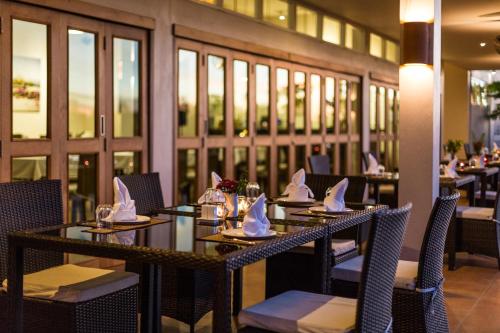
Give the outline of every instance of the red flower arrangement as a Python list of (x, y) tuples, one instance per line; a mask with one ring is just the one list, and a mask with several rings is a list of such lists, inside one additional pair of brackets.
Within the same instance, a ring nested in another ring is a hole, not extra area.
[(239, 182), (232, 180), (228, 179), (224, 179), (217, 185), (217, 189), (221, 190), (222, 192), (229, 193), (234, 193), (236, 192), (238, 188)]

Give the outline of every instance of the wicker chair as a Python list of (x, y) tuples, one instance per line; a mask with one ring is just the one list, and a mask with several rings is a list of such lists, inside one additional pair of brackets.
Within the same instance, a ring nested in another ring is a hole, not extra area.
[[(162, 266), (161, 309), (162, 314), (188, 324), (193, 332), (195, 324), (207, 313), (213, 309), (213, 295), (212, 291), (213, 287), (214, 279), (212, 274), (204, 271), (184, 269), (175, 269), (168, 266)], [(146, 215), (153, 215), (156, 211), (165, 207), (163, 199), (161, 186), (158, 173), (147, 173), (149, 174), (128, 175), (119, 177), (128, 188), (131, 198), (135, 201), (137, 214)], [(127, 270), (138, 272), (140, 268), (133, 264), (127, 263)]]
[[(397, 270), (393, 298), (394, 332), (448, 332), (448, 321), (444, 301), (443, 286), (443, 258), (446, 239), (446, 234), (458, 200), (460, 196), (459, 191), (455, 191), (449, 196), (437, 198), (431, 213), (424, 236), (419, 262), (404, 261), (400, 259)], [(354, 258), (338, 266), (333, 269), (334, 284), (333, 284), (334, 292), (345, 287), (355, 290), (352, 286), (356, 284), (362, 265), (362, 258)], [(345, 280), (338, 279), (345, 276)]]
[[(276, 255), (266, 260), (266, 297), (271, 297), (290, 289), (309, 291), (314, 290), (314, 286), (309, 276), (308, 272), (315, 267), (312, 260), (313, 248), (301, 247), (290, 251)], [(342, 176), (326, 175), (306, 174), (306, 183), (315, 194), (315, 198), (322, 201), (327, 188), (333, 186), (344, 178), (349, 178), (349, 185), (345, 195), (345, 201), (362, 203), (367, 178), (359, 176)], [(332, 243), (332, 265), (334, 266), (359, 255), (360, 248), (359, 244), (366, 240), (370, 223), (368, 222), (361, 225), (350, 228), (334, 234), (334, 239)]]
[(310, 168), (312, 174), (318, 174), (329, 175), (331, 174), (330, 163), (330, 159), (328, 155), (314, 155), (308, 157), (308, 160)]
[[(137, 276), (136, 281), (133, 285), (86, 301), (76, 302), (67, 302), (31, 297), (24, 297), (24, 332), (137, 332)], [(0, 279), (4, 280), (7, 275), (7, 236), (8, 232), (63, 224), (63, 209), (61, 193), (61, 184), (59, 180), (43, 180), (32, 182), (6, 183), (0, 185)], [(52, 268), (63, 264), (63, 253), (26, 249), (25, 253), (24, 270), (26, 274)], [(0, 306), (4, 309), (8, 308), (8, 298), (6, 292), (0, 292)], [(0, 311), (0, 323), (8, 323), (8, 311)], [(121, 273), (131, 277), (130, 273)]]
[(243, 310), (239, 315), (239, 323), (245, 325), (239, 332), (267, 332), (271, 331), (286, 332), (309, 331), (335, 331), (378, 332), (392, 332), (391, 308), (394, 280), (404, 234), (411, 207), (411, 203), (400, 209), (375, 212), (369, 239), (361, 277), (361, 286), (358, 300), (344, 298), (297, 291), (290, 291)]
[(450, 231), (448, 235), (448, 247), (452, 247), (455, 249), (447, 251), (460, 252), (462, 251), (474, 254), (480, 254), (492, 257), (497, 258), (499, 271), (500, 269), (500, 191), (498, 191), (495, 200), (494, 208), (459, 206), (457, 208), (457, 217), (454, 224), (450, 227)]

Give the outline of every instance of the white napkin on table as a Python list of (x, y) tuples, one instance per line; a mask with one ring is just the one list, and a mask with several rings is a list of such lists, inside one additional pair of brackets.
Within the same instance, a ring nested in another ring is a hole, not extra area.
[(250, 207), (243, 220), (242, 227), (244, 234), (250, 237), (258, 237), (268, 235), (270, 227), (270, 222), (267, 217), (265, 213), (264, 208), (266, 198), (263, 192)]
[(345, 211), (345, 203), (344, 198), (348, 185), (348, 180), (349, 179), (345, 178), (335, 185), (331, 190), (328, 196), (325, 197), (324, 202), (324, 206), (327, 211)]
[(493, 142), (493, 152), (497, 152), (499, 148), (498, 147), (497, 143), (495, 142)]
[(457, 172), (456, 171), (456, 167), (458, 160), (457, 158), (452, 159), (447, 165), (444, 170), (444, 175), (445, 177), (454, 178), (458, 178), (459, 176)]
[(137, 220), (136, 213), (135, 201), (131, 199), (128, 189), (118, 177), (114, 177), (113, 181), (114, 197), (114, 203), (111, 217), (113, 221), (133, 221)]
[(306, 201), (309, 197), (314, 198), (314, 194), (311, 190), (305, 183), (305, 170), (302, 168), (296, 172), (292, 177), (291, 182), (287, 186), (282, 194), (283, 195), (288, 195), (288, 199), (292, 201)]
[(364, 173), (369, 174), (378, 175), (380, 172), (379, 164), (376, 158), (370, 153), (368, 155), (369, 160), (368, 163), (368, 168), (366, 172)]
[[(217, 173), (213, 172), (211, 174), (211, 181), (212, 185), (211, 187), (212, 189), (216, 189), (218, 184), (222, 181), (222, 179)], [(206, 200), (205, 199), (208, 188), (198, 200), (198, 204), (202, 204), (206, 202)], [(209, 202), (214, 202), (218, 201), (213, 197), (209, 199)]]
[(481, 168), (485, 168), (485, 155), (483, 154), (482, 153), (479, 157), (479, 167)]

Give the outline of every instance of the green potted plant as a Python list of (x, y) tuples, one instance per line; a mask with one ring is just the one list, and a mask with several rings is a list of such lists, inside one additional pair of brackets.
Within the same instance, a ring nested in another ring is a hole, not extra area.
[(454, 140), (450, 139), (446, 142), (445, 146), (446, 152), (450, 154), (452, 160), (454, 159), (456, 155), (463, 145), (463, 141), (461, 140)]
[(486, 86), (487, 96), (489, 97), (500, 98), (500, 81), (494, 81)]

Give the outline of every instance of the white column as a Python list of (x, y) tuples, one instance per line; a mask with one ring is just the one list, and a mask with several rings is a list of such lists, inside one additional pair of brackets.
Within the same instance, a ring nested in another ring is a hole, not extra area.
[(418, 259), (421, 244), (433, 203), (439, 192), (440, 114), (440, 105), (441, 23), (441, 0), (400, 0), (400, 16), (402, 22), (434, 22), (433, 65), (416, 64), (404, 65), (400, 66), (400, 164), (399, 200), (400, 206), (408, 202), (413, 202), (413, 208), (404, 243), (403, 258), (410, 259)]

